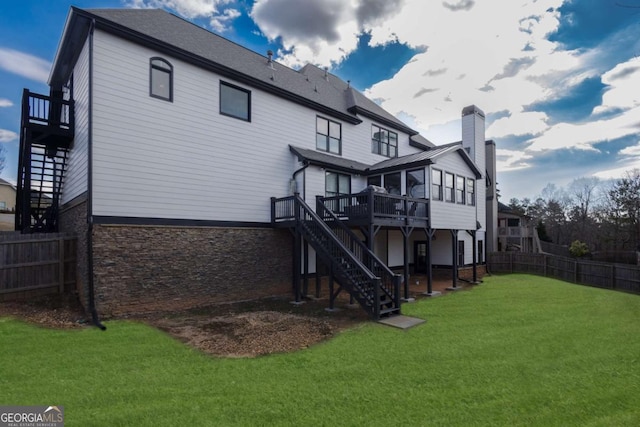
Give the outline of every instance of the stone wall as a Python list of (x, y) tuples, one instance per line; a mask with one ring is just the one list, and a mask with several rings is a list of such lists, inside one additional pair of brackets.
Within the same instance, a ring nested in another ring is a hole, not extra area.
[(88, 309), (88, 272), (87, 249), (87, 231), (88, 227), (87, 220), (87, 202), (84, 200), (75, 204), (63, 207), (60, 212), (59, 221), (59, 231), (77, 237), (76, 262), (76, 291), (80, 301), (85, 308)]
[(153, 311), (176, 310), (217, 303), (245, 300), (274, 295), (285, 295), (291, 293), (292, 260), (292, 238), (288, 230), (263, 228), (189, 227), (114, 225), (93, 225), (94, 286), (96, 307), (101, 316), (112, 316)]

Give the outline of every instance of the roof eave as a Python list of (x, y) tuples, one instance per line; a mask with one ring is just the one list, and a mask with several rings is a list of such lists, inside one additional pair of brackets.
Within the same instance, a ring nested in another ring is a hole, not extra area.
[(62, 37), (59, 43), (48, 80), (49, 87), (60, 87), (67, 82), (72, 72), (73, 67), (82, 50), (82, 46), (90, 30), (92, 19), (82, 10), (72, 6), (66, 20)]
[(351, 124), (359, 124), (363, 121), (354, 115), (348, 114), (283, 89), (272, 85), (248, 75), (240, 73), (234, 69), (196, 55), (184, 49), (179, 48), (146, 35), (127, 27), (93, 14), (85, 10), (73, 8), (80, 15), (88, 17), (95, 22), (96, 28), (131, 41), (145, 45), (164, 53), (168, 54), (200, 67), (234, 80), (275, 95), (293, 102), (313, 109)]
[(412, 136), (418, 134), (418, 132), (406, 126), (388, 119), (384, 117), (363, 108), (362, 108), (355, 105), (347, 109), (348, 111), (354, 114), (358, 114), (367, 117), (380, 123), (395, 129), (400, 130)]

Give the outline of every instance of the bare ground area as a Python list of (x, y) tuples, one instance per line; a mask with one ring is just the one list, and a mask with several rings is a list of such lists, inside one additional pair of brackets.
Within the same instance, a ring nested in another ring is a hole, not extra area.
[[(328, 298), (306, 300), (302, 305), (292, 305), (290, 297), (278, 297), (233, 303), (222, 304), (177, 312), (167, 312), (128, 316), (127, 319), (145, 323), (164, 331), (175, 338), (208, 354), (225, 357), (254, 357), (268, 354), (288, 352), (305, 348), (326, 340), (343, 330), (369, 321), (367, 314), (358, 306), (349, 306), (348, 296), (341, 296), (337, 303), (338, 311), (327, 312)], [(26, 302), (0, 302), (0, 316), (11, 316), (41, 326), (51, 328), (74, 328), (91, 327), (91, 322), (74, 296), (70, 295), (55, 295)], [(421, 286), (411, 285), (410, 296), (420, 298), (425, 290)], [(444, 291), (451, 281), (441, 280), (434, 283), (434, 290)]]

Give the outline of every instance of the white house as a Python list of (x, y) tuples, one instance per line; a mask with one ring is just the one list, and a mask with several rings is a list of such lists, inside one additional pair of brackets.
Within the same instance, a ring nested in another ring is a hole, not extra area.
[(49, 97), (25, 92), (24, 102), (31, 106), (21, 141), (22, 159), (38, 155), (49, 172), (52, 207), (38, 210), (25, 201), (36, 175), (27, 160), (20, 163), (18, 205), (19, 227), (26, 231), (34, 228), (75, 232), (79, 238), (80, 291), (88, 309), (111, 314), (189, 306), (218, 301), (230, 301), (292, 291), (301, 298), (301, 277), (323, 272), (336, 280), (338, 288), (350, 292), (374, 317), (399, 312), (399, 291), (412, 270), (430, 274), (433, 266), (450, 267), (455, 284), (458, 267), (483, 264), (485, 253), (492, 248), (493, 213), (495, 176), (495, 148), (484, 136), (484, 113), (473, 105), (462, 110), (462, 142), (436, 146), (335, 75), (311, 65), (294, 70), (236, 44), (162, 10), (108, 9), (84, 10), (71, 7), (51, 72)]

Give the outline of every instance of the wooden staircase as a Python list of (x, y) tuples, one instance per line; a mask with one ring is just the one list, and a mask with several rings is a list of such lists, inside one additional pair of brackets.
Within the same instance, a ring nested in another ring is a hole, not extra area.
[[(301, 239), (312, 247), (321, 261), (330, 269), (341, 290), (347, 291), (374, 320), (384, 317), (400, 313), (400, 288), (401, 276), (395, 274), (352, 232), (327, 208), (322, 205), (317, 208), (322, 211), (320, 215), (314, 211), (297, 195), (279, 199), (272, 199), (272, 223), (285, 222)], [(338, 293), (330, 295), (332, 305)]]

